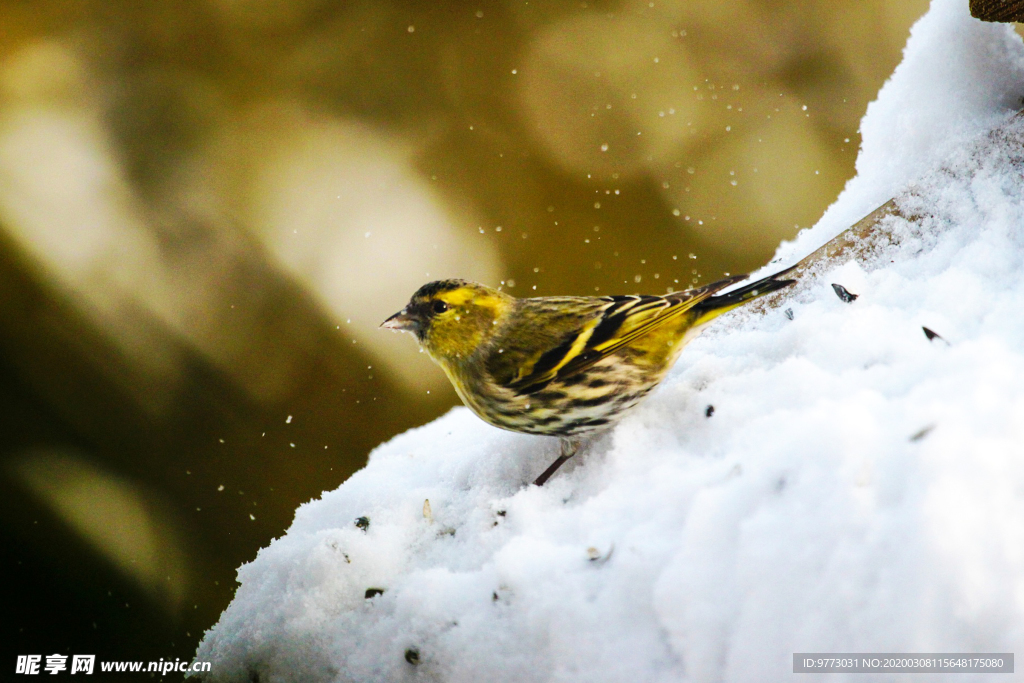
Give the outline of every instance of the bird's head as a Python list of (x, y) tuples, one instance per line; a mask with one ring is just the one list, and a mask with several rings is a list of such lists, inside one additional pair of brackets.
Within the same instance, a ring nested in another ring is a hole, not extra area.
[(467, 358), (493, 335), (502, 319), (510, 312), (514, 304), (513, 297), (480, 284), (461, 280), (442, 280), (426, 284), (414, 294), (404, 309), (388, 318), (380, 327), (414, 333), (421, 344), (435, 360), (454, 364)]

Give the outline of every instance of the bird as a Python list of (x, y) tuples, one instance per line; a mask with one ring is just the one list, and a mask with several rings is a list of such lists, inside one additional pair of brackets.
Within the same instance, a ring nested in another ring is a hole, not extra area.
[(431, 281), (418, 289), (403, 309), (386, 319), (380, 327), (413, 334), (424, 351), (442, 368), (464, 404), (487, 423), (514, 432), (559, 437), (561, 454), (533, 483), (540, 487), (592, 436), (607, 430), (645, 398), (663, 380), (687, 342), (694, 338), (711, 320), (757, 298), (791, 285), (796, 281), (784, 278), (795, 266), (730, 291), (723, 291), (747, 279), (748, 275), (734, 275), (703, 286), (661, 295), (569, 296), (516, 297), (492, 287), (461, 279)]

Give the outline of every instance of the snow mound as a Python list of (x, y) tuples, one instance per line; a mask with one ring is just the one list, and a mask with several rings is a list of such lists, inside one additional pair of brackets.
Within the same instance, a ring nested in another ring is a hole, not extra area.
[[(971, 20), (964, 0), (938, 0), (914, 29), (902, 63), (865, 116), (858, 174), (819, 224), (779, 250), (780, 260), (795, 261), (895, 195), (903, 215), (884, 219), (892, 238), (867, 261), (834, 263), (764, 316), (738, 313), (691, 344), (669, 377), (644, 405), (566, 466), (543, 489), (526, 485), (558, 454), (555, 441), (494, 430), (462, 408), (375, 449), (368, 466), (332, 492), (299, 508), (291, 528), (240, 570), (237, 596), (202, 642), (196, 659), (212, 661), (213, 681), (251, 681), (767, 681), (790, 676), (793, 652), (1024, 652), (1024, 119), (1011, 117), (1024, 91), (1024, 46), (1008, 27)], [(835, 295), (833, 282), (860, 296), (848, 304)]]

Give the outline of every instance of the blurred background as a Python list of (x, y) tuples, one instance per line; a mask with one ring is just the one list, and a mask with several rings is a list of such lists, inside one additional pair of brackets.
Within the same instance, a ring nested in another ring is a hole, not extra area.
[(188, 3), (5, 1), (0, 2), (0, 217), (0, 542), (5, 570), (4, 642), (13, 654), (96, 654), (102, 659), (186, 659), (234, 594), (236, 568), (288, 527), (296, 506), (340, 485), (381, 441), (442, 414), (458, 401), (444, 378), (409, 338), (376, 327), (426, 281), (455, 276), (477, 279), (517, 295), (659, 293), (761, 266), (781, 240), (814, 223), (853, 174), (859, 118), (897, 62), (912, 23), (926, 8), (926, 0), (653, 0), (440, 2), (364, 0), (204, 0)]

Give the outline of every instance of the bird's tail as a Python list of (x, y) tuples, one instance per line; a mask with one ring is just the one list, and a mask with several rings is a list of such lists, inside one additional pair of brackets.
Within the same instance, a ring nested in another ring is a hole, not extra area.
[[(797, 280), (781, 278), (797, 267), (793, 266), (769, 276), (734, 290), (721, 294), (709, 297), (694, 307), (701, 313), (694, 326), (701, 325), (722, 314), (738, 307), (756, 298), (784, 288), (794, 284)], [(728, 281), (735, 281), (735, 277), (730, 277)], [(708, 286), (712, 289), (716, 283)]]

